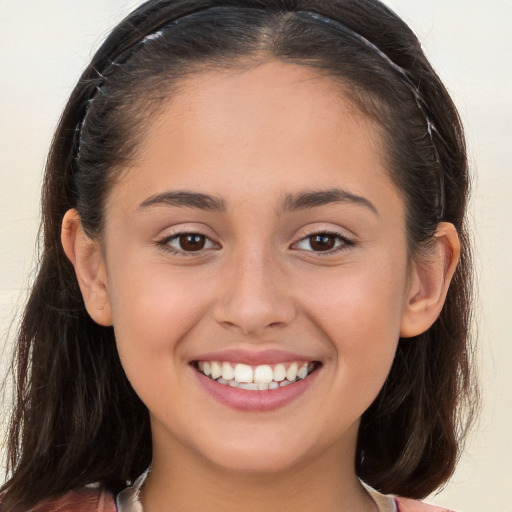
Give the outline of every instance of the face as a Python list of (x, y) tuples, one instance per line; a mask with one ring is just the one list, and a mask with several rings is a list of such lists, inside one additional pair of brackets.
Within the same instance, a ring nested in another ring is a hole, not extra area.
[(329, 453), (353, 460), (359, 419), (380, 391), (393, 361), (409, 291), (404, 205), (385, 168), (379, 129), (344, 98), (340, 85), (303, 66), (270, 62), (248, 70), (195, 75), (148, 126), (137, 162), (114, 185), (106, 206), (103, 246), (106, 289), (121, 360), (130, 382), (150, 412), (155, 453), (175, 452), (230, 469), (249, 471), (279, 471)]

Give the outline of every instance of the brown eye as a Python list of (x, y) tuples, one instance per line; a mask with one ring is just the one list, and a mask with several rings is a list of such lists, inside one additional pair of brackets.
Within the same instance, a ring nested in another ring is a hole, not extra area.
[(192, 233), (178, 233), (168, 237), (159, 242), (158, 244), (175, 254), (179, 254), (184, 255), (194, 253), (200, 253), (212, 249), (220, 249), (220, 246), (214, 242), (208, 237), (200, 233)]
[(188, 252), (199, 251), (205, 248), (206, 242), (206, 238), (204, 235), (196, 234), (184, 234), (179, 236), (179, 245), (182, 250)]
[(336, 236), (329, 234), (317, 234), (309, 237), (309, 243), (313, 251), (326, 251), (330, 250), (334, 248), (336, 244)]
[(325, 232), (320, 232), (305, 237), (298, 242), (293, 247), (294, 249), (298, 249), (303, 251), (321, 253), (334, 253), (354, 245), (355, 243), (341, 234)]

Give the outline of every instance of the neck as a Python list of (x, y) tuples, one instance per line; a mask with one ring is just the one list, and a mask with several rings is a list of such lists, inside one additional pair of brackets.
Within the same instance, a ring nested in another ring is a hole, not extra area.
[(166, 455), (165, 450), (155, 450), (151, 472), (141, 494), (141, 501), (145, 512), (196, 512), (207, 510), (211, 512), (260, 512), (264, 510), (278, 510), (282, 512), (295, 512), (299, 510), (313, 510), (317, 512), (347, 511), (376, 512), (378, 508), (357, 479), (354, 467), (354, 451), (332, 446), (314, 457), (283, 470), (263, 473), (233, 471), (218, 466), (195, 454), (191, 454), (182, 446), (173, 445), (172, 454)]

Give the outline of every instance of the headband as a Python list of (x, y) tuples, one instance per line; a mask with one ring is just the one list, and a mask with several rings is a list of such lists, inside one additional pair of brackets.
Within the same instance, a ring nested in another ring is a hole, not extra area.
[[(292, 12), (303, 19), (332, 30), (361, 45), (378, 57), (394, 70), (398, 78), (411, 94), (426, 123), (426, 133), (430, 139), (436, 163), (440, 163), (439, 154), (434, 139), (434, 132), (438, 134), (434, 124), (427, 113), (426, 104), (418, 88), (411, 79), (408, 72), (403, 68), (395, 63), (391, 58), (374, 44), (363, 36), (336, 20), (316, 12), (304, 10), (297, 10)], [(111, 69), (120, 67), (133, 55), (149, 42), (159, 39), (170, 30), (184, 22), (192, 20), (206, 11), (217, 12), (229, 11), (235, 6), (215, 5), (186, 14), (168, 23), (145, 36), (141, 40), (119, 54), (117, 58), (109, 64), (103, 73), (98, 72), (102, 83), (96, 84), (92, 95), (87, 101), (84, 117), (76, 129), (78, 133), (78, 144), (77, 159), (79, 155), (82, 139), (82, 130), (85, 123), (90, 106), (97, 94), (102, 94), (101, 84), (105, 81)], [(444, 178), (442, 166), (438, 165), (439, 208), (438, 221), (442, 220), (445, 206), (445, 195)], [(242, 6), (248, 9), (254, 9), (254, 7)]]

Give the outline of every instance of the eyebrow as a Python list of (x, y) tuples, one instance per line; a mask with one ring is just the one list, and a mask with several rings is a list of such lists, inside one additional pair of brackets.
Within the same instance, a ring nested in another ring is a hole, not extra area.
[[(337, 188), (333, 188), (325, 190), (306, 191), (295, 194), (290, 194), (286, 196), (279, 209), (278, 214), (314, 208), (333, 203), (353, 203), (361, 205), (367, 208), (378, 216), (379, 214), (377, 208), (369, 200), (364, 197), (353, 194), (343, 189)], [(155, 206), (166, 206), (185, 207), (216, 212), (225, 212), (227, 209), (224, 199), (206, 194), (188, 191), (169, 191), (154, 195), (145, 200), (139, 205), (138, 210), (143, 210)]]
[(209, 211), (220, 212), (226, 211), (226, 205), (224, 199), (205, 194), (187, 191), (168, 191), (166, 192), (154, 195), (145, 200), (139, 205), (138, 210), (143, 210), (153, 206), (168, 206), (185, 207)]
[(307, 191), (296, 194), (287, 195), (282, 205), (282, 213), (291, 212), (313, 208), (333, 203), (352, 203), (364, 206), (378, 216), (379, 212), (373, 203), (364, 197), (353, 194), (341, 188), (330, 188), (332, 189), (313, 191)]

